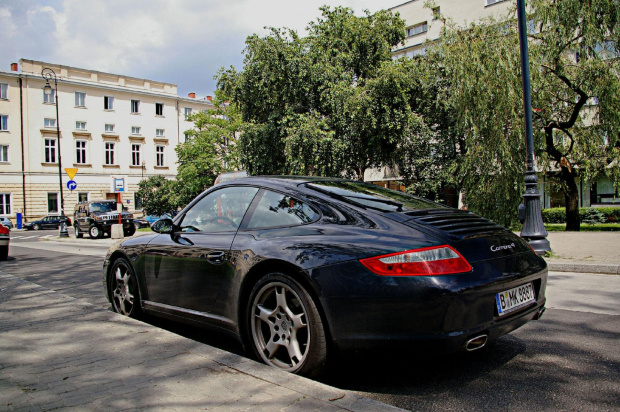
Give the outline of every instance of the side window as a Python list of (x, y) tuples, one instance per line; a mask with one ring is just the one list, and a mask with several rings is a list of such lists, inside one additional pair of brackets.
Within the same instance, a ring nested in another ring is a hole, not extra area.
[(258, 188), (248, 187), (229, 187), (212, 192), (204, 197), (189, 210), (185, 215), (181, 223), (181, 232), (195, 232), (199, 231), (211, 233), (220, 232), (233, 231), (237, 230), (251, 202), (258, 191)]
[(314, 221), (319, 218), (319, 214), (306, 204), (290, 197), (282, 194), (270, 191), (266, 191), (259, 202), (248, 224), (248, 228), (263, 228), (283, 226), (291, 226), (300, 225)]

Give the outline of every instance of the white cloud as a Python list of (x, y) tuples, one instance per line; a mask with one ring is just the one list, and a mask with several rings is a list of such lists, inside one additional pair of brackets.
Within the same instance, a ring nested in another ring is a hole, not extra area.
[(366, 7), (373, 13), (379, 9), (377, 0), (344, 0), (339, 2), (322, 0), (236, 0), (232, 1), (210, 0), (49, 0), (5, 0), (6, 6), (0, 7), (0, 42), (10, 45), (0, 58), (0, 70), (7, 70), (10, 63), (24, 58), (169, 82), (178, 84), (180, 95), (193, 90), (200, 95), (212, 94), (215, 87), (213, 77), (220, 67), (234, 65), (241, 69), (243, 56), (241, 55), (246, 37), (254, 33), (265, 34), (264, 26), (292, 28), (303, 34), (309, 22), (320, 16), (319, 6), (326, 4), (352, 7), (359, 16)]

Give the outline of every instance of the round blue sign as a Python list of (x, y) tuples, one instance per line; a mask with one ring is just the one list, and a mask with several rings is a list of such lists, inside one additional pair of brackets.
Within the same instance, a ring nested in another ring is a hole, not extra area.
[(75, 181), (71, 180), (67, 182), (67, 188), (71, 190), (72, 191), (77, 188), (77, 183)]

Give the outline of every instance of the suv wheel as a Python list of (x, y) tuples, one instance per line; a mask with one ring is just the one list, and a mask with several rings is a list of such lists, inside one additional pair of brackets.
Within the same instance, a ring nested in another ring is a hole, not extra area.
[(96, 239), (101, 237), (102, 236), (102, 232), (100, 228), (95, 224), (91, 224), (89, 228), (89, 235), (92, 239)]
[(75, 237), (78, 238), (83, 238), (83, 234), (81, 233), (79, 229), (79, 225), (77, 223), (74, 225), (75, 233)]

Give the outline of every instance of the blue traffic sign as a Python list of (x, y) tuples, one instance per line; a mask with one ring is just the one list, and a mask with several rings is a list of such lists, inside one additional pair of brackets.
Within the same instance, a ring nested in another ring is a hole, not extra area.
[(67, 188), (71, 190), (72, 191), (77, 188), (77, 183), (75, 181), (71, 180), (67, 182)]

